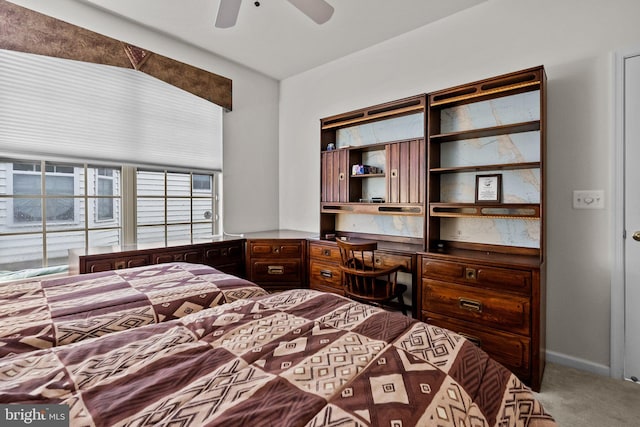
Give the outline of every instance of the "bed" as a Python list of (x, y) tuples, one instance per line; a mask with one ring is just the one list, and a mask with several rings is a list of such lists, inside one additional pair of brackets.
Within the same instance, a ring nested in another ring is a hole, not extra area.
[(205, 265), (175, 262), (135, 268), (47, 279), (43, 278), (0, 284), (0, 357), (67, 344), (123, 330), (176, 319), (196, 311), (248, 297), (267, 294), (263, 289), (249, 281), (227, 274)]
[(455, 333), (332, 294), (302, 289), (267, 295), (250, 296), (159, 323), (141, 326), (65, 345), (0, 358), (0, 403), (68, 404), (72, 426), (150, 425), (213, 426), (506, 426), (550, 427), (556, 425), (529, 389), (512, 374), (471, 343)]

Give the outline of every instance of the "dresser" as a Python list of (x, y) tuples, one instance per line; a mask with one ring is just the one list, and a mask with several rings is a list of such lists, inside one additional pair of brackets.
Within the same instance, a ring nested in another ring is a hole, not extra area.
[(258, 284), (269, 291), (279, 291), (307, 287), (307, 239), (314, 234), (293, 230), (274, 230), (261, 232), (248, 233), (244, 236), (246, 240), (245, 245), (246, 275), (247, 279)]
[(69, 262), (70, 272), (81, 274), (143, 266), (147, 265), (171, 262), (185, 262), (205, 264), (227, 273), (239, 276), (244, 276), (244, 239), (222, 239), (203, 242), (170, 242), (166, 244), (141, 244), (101, 247), (95, 247), (84, 249), (73, 249), (69, 251)]
[(540, 293), (541, 272), (540, 265), (529, 257), (489, 254), (482, 258), (476, 253), (467, 256), (461, 251), (455, 255), (421, 254), (419, 266), (421, 309), (421, 320), (459, 333), (480, 347), (535, 389), (539, 389), (544, 363), (544, 355), (539, 352), (544, 346), (544, 320), (542, 316), (545, 296)]

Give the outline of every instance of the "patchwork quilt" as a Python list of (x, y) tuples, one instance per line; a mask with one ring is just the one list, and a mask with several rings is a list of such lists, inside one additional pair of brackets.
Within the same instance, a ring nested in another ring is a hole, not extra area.
[(169, 321), (143, 326), (63, 346), (0, 358), (0, 403), (68, 404), (72, 426), (387, 426), (515, 426), (548, 427), (557, 425), (530, 390), (516, 377), (467, 340), (453, 332), (331, 294), (310, 290), (296, 290), (238, 300)]
[(67, 344), (115, 332), (179, 318), (197, 311), (251, 296), (266, 295), (264, 290), (251, 282), (222, 272), (206, 265), (183, 263), (169, 263), (142, 267), (58, 278), (16, 282), (0, 285), (0, 357)]

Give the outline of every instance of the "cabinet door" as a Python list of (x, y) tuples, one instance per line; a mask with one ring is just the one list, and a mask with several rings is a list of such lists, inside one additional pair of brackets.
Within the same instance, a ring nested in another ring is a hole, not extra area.
[(321, 158), (321, 202), (348, 202), (347, 182), (348, 184), (347, 173), (348, 163), (347, 150), (342, 150), (329, 151), (323, 152)]
[(424, 203), (425, 177), (425, 141), (421, 139), (389, 144), (387, 154), (388, 203)]

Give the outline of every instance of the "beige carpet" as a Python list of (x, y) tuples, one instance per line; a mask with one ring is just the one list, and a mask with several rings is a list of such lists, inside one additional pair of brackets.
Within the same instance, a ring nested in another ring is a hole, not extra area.
[(614, 379), (555, 364), (547, 363), (540, 393), (536, 394), (546, 409), (556, 420), (560, 427), (615, 427), (640, 426), (640, 384)]

